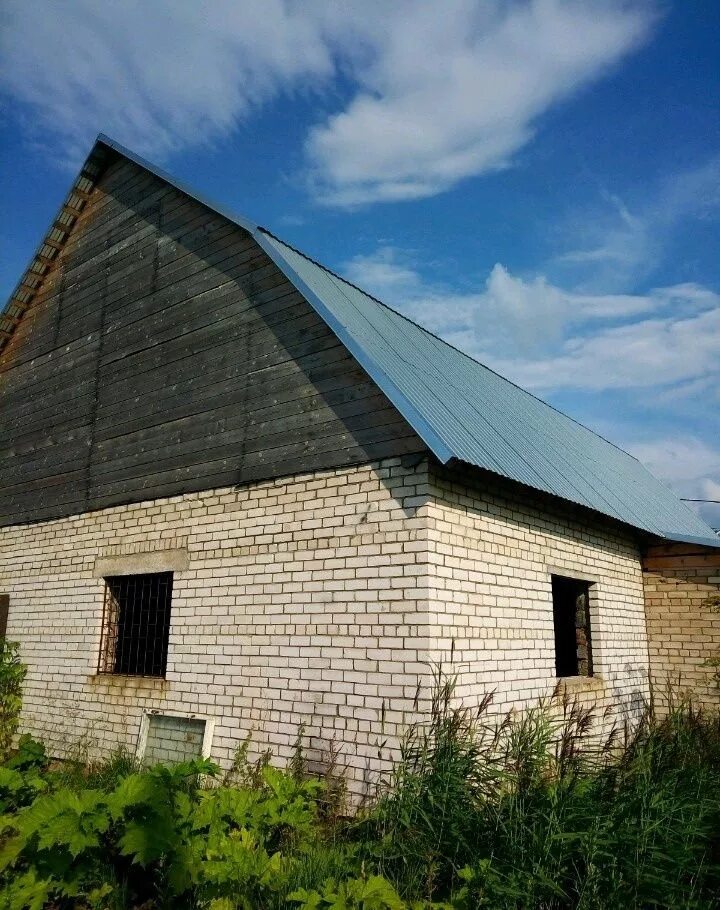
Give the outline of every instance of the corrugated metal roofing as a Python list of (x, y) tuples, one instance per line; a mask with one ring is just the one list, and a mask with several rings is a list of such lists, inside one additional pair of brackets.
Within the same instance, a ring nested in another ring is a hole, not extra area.
[(375, 381), (442, 463), (457, 459), (594, 510), (642, 530), (668, 539), (720, 547), (720, 537), (632, 456), (350, 284), (262, 228), (208, 200), (108, 137), (100, 135), (90, 158), (102, 147), (113, 149), (250, 232)]
[(272, 258), (317, 309), (443, 463), (455, 458), (589, 508), (641, 529), (666, 538), (720, 546), (720, 539), (700, 518), (632, 456), (350, 284), (262, 229), (255, 235)]

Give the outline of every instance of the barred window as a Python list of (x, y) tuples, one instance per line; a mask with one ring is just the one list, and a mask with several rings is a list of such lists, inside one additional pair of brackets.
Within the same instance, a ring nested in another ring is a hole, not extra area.
[(589, 607), (589, 595), (590, 583), (557, 575), (551, 576), (555, 643), (556, 673), (558, 677), (593, 676)]
[(171, 610), (173, 572), (106, 577), (101, 644), (98, 672), (138, 676), (164, 677), (166, 672)]

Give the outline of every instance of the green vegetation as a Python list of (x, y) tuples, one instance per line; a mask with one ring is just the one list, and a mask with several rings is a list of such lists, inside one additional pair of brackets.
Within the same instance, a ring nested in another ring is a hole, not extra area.
[(22, 662), (19, 655), (17, 644), (0, 637), (0, 761), (6, 759), (10, 751), (13, 738), (17, 730), (22, 702), (22, 687), (26, 673), (26, 667)]
[(57, 766), (49, 761), (41, 744), (22, 736), (18, 748), (0, 767), (0, 909), (121, 910), (293, 908), (300, 910), (368, 910), (510, 908), (583, 908), (707, 908), (716, 906), (720, 888), (720, 719), (683, 705), (662, 721), (648, 710), (637, 728), (598, 742), (593, 713), (559, 698), (496, 724), (488, 720), (487, 702), (476, 713), (454, 706), (452, 681), (438, 680), (430, 724), (410, 730), (392, 776), (371, 805), (352, 819), (341, 814), (342, 789), (336, 772), (319, 781), (306, 776), (300, 737), (295, 758), (287, 772), (273, 768), (268, 755), (250, 763), (247, 742), (239, 751), (233, 768), (224, 775), (208, 760), (142, 769), (129, 755), (119, 754), (100, 766), (76, 761)]

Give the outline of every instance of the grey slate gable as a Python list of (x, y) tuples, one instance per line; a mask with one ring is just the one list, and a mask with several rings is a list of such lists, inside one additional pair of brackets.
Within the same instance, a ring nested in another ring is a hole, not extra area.
[(263, 229), (212, 204), (113, 141), (101, 136), (91, 156), (109, 149), (149, 171), (249, 232), (257, 243), (369, 375), (441, 463), (464, 462), (611, 517), (653, 535), (720, 547), (720, 537), (633, 457), (350, 284)]

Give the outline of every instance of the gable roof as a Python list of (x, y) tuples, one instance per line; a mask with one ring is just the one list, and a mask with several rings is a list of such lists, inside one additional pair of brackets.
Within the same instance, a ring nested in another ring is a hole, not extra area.
[[(274, 236), (271, 232), (200, 197), (196, 192), (101, 134), (49, 234), (0, 318), (0, 338), (9, 337), (62, 245), (73, 224), (53, 240), (64, 213), (80, 209), (103, 160), (111, 150), (138, 164), (249, 232), (377, 384), (441, 463), (461, 461), (596, 511), (651, 534), (669, 539), (720, 547), (720, 537), (632, 456), (419, 326)], [(20, 302), (18, 293), (30, 293), (30, 297)]]

